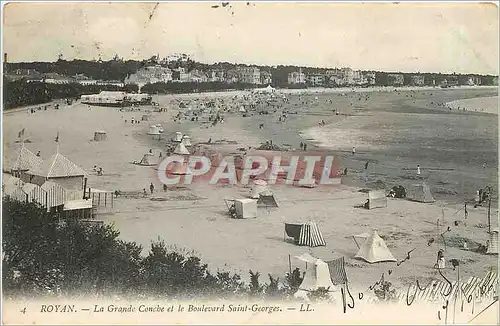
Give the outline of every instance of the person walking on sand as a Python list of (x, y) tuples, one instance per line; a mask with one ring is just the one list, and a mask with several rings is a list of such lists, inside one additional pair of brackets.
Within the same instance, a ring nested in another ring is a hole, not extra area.
[(154, 191), (154, 186), (152, 182), (150, 185), (150, 191), (152, 195)]
[(303, 150), (303, 147), (304, 145), (301, 141), (300, 145), (300, 149)]
[(352, 148), (352, 155), (356, 155), (355, 154), (356, 151), (354, 145)]
[(417, 165), (417, 175), (421, 175), (421, 172), (420, 167), (421, 166)]
[(166, 192), (167, 190), (167, 186), (165, 183), (163, 186), (163, 191)]
[(305, 142), (304, 144), (303, 148), (304, 146), (303, 150), (306, 151), (307, 149), (307, 145)]
[(143, 196), (146, 197), (147, 195), (146, 189), (144, 187), (143, 189)]

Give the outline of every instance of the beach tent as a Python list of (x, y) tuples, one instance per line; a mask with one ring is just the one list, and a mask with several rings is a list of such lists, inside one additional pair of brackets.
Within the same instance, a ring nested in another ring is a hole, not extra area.
[(385, 190), (370, 190), (368, 194), (368, 209), (381, 208), (387, 207), (387, 199), (385, 194)]
[(150, 135), (159, 135), (160, 133), (159, 129), (156, 125), (152, 125), (152, 127), (151, 125), (147, 134)]
[(190, 155), (190, 153), (187, 149), (185, 145), (181, 142), (182, 143), (179, 143), (175, 149), (174, 148), (173, 154), (180, 155)]
[(498, 255), (498, 238), (499, 230), (497, 227), (495, 230), (494, 228), (490, 234), (489, 233), (489, 238), (487, 250), (486, 254), (494, 254)]
[(312, 222), (306, 222), (308, 223), (298, 224), (285, 223), (285, 234), (290, 237), (294, 238), (295, 243), (302, 246), (307, 246), (311, 247), (324, 246), (327, 244), (326, 243), (319, 228), (316, 223)]
[(190, 137), (186, 135), (184, 135), (182, 139), (182, 142), (181, 143), (186, 146), (190, 146), (192, 145), (190, 139)]
[(102, 141), (107, 140), (107, 135), (106, 131), (96, 131), (94, 134), (94, 141)]
[(182, 134), (181, 132), (175, 132), (174, 141), (177, 142), (181, 142), (182, 140), (183, 135)]
[(238, 218), (244, 219), (249, 218), (256, 218), (257, 216), (257, 201), (256, 201), (252, 199), (236, 199), (234, 202), (234, 206), (237, 219)]
[(407, 198), (413, 201), (421, 202), (424, 203), (428, 203), (435, 202), (435, 200), (431, 193), (429, 186), (425, 183), (421, 183), (423, 184), (416, 184), (412, 186), (409, 192), (409, 194), (407, 194)]
[(306, 263), (306, 269), (304, 277), (302, 282), (298, 290), (294, 295), (295, 298), (299, 298), (309, 300), (307, 293), (322, 288), (328, 289), (329, 294), (331, 297), (337, 288), (333, 283), (331, 279), (329, 267), (327, 263), (306, 253), (300, 256), (296, 256), (296, 258)]
[(273, 208), (277, 208), (278, 204), (273, 194), (273, 193), (268, 190), (267, 191), (261, 192), (257, 201), (257, 205), (260, 207), (264, 207), (269, 208), (269, 207)]
[(254, 199), (258, 199), (260, 196), (260, 194), (266, 191), (268, 191), (267, 186), (268, 185), (266, 181), (262, 180), (255, 180), (253, 183), (250, 193), (250, 197)]
[(378, 234), (374, 229), (371, 234), (360, 247), (358, 252), (355, 256), (355, 258), (359, 258), (364, 260), (370, 263), (389, 261), (395, 262), (396, 260), (388, 248), (384, 241)]

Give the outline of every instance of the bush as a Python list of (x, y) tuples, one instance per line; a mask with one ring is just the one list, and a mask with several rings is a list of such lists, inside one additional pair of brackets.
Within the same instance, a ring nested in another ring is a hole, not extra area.
[(128, 242), (118, 239), (119, 232), (109, 225), (94, 225), (73, 220), (60, 221), (61, 216), (54, 212), (49, 212), (35, 204), (18, 202), (7, 198), (3, 200), (3, 262), (2, 269), (4, 294), (8, 296), (57, 295), (110, 295), (158, 298), (182, 299), (195, 298), (199, 299), (260, 298), (291, 298), (303, 281), (298, 268), (286, 276), (284, 284), (280, 286), (279, 279), (269, 275), (270, 284), (262, 284), (258, 281), (261, 273), (250, 271), (251, 282), (247, 286), (238, 274), (232, 274), (226, 271), (210, 272), (208, 266), (192, 253), (169, 247), (161, 240), (153, 241), (149, 252), (144, 258), (141, 254), (142, 247), (133, 242)]

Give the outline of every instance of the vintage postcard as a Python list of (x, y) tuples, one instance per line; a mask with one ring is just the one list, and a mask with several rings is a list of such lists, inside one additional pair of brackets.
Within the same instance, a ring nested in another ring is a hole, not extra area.
[(498, 130), (499, 15), (498, 2), (281, 2), (277, 1), (185, 2), (81, 2), (2, 2), (2, 323), (7, 324), (412, 324), (498, 324)]

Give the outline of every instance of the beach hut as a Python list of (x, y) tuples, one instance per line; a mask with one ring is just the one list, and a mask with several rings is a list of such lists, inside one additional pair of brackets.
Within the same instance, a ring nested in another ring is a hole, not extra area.
[(184, 135), (182, 139), (182, 144), (184, 144), (186, 146), (192, 146), (191, 141), (189, 136), (185, 135)]
[(307, 253), (300, 256), (296, 256), (296, 258), (306, 263), (306, 269), (304, 277), (300, 286), (298, 290), (294, 295), (295, 298), (303, 299), (309, 301), (308, 293), (309, 293), (320, 288), (324, 288), (328, 290), (328, 295), (333, 297), (333, 293), (337, 291), (337, 287), (332, 282), (329, 268), (328, 264), (321, 260)]
[(181, 142), (182, 140), (183, 135), (182, 134), (181, 132), (175, 132), (174, 138), (173, 141), (177, 142)]
[(285, 241), (285, 236), (292, 237), (297, 245), (304, 246), (315, 247), (322, 246), (326, 246), (326, 243), (319, 228), (316, 223), (310, 221), (306, 223), (300, 224), (285, 223), (285, 230), (284, 239)]
[(387, 198), (385, 194), (385, 190), (370, 190), (368, 194), (368, 209), (381, 208), (387, 207)]
[(268, 191), (267, 184), (267, 182), (263, 180), (255, 180), (253, 183), (250, 193), (250, 197), (254, 199), (258, 199), (260, 196), (260, 194), (266, 191)]
[(51, 181), (60, 185), (67, 190), (83, 190), (83, 183), (86, 172), (80, 167), (58, 152), (52, 156), (52, 157), (27, 173), (30, 175), (30, 182), (35, 184), (42, 185), (47, 181)]
[(489, 238), (488, 243), (487, 250), (486, 254), (491, 254), (498, 255), (498, 239), (499, 229), (497, 228), (495, 229), (493, 229), (492, 232), (489, 233)]
[(150, 126), (148, 133), (148, 135), (160, 135), (160, 133), (159, 128), (155, 125), (151, 125), (153, 126)]
[(106, 131), (96, 131), (94, 134), (94, 141), (103, 141), (108, 140)]
[(384, 241), (378, 234), (376, 230), (373, 230), (371, 234), (360, 247), (355, 257), (366, 261), (370, 263), (385, 262), (395, 262), (397, 261), (392, 254), (388, 248)]
[(408, 193), (407, 196), (408, 199), (413, 201), (425, 203), (430, 203), (435, 202), (435, 200), (431, 193), (430, 188), (426, 183), (421, 183), (423, 184), (415, 184), (410, 188)]
[(237, 219), (238, 218), (244, 219), (251, 218), (256, 218), (257, 216), (257, 201), (252, 199), (236, 199), (234, 202), (234, 207)]

